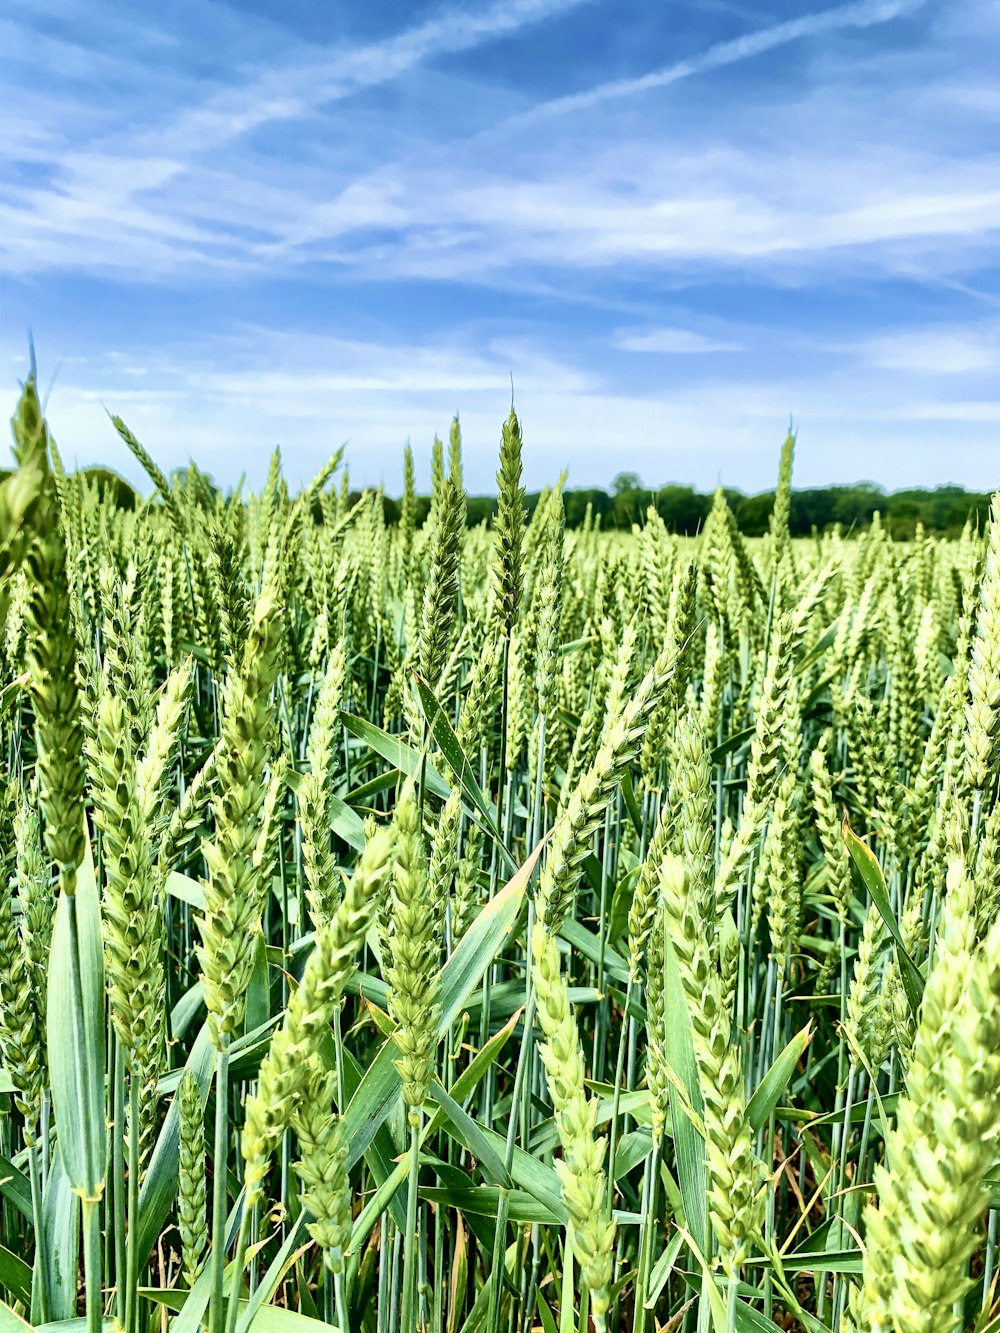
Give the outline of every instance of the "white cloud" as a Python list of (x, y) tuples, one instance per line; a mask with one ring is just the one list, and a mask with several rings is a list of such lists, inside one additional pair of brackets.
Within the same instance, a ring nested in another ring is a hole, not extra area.
[(860, 350), (874, 366), (924, 376), (966, 376), (1000, 369), (1000, 327), (991, 326), (977, 330), (919, 329), (879, 337), (869, 340)]
[[(959, 402), (914, 402), (902, 407), (901, 416), (914, 421), (942, 422), (954, 425), (981, 424), (995, 426), (1000, 424), (1000, 399), (973, 399)], [(1000, 461), (1000, 447), (995, 432), (991, 432), (989, 438), (982, 443), (984, 468), (981, 473), (983, 489), (995, 489), (997, 484), (998, 465)], [(946, 446), (950, 451), (952, 444), (950, 440)]]
[(710, 337), (692, 330), (679, 328), (657, 328), (646, 330), (621, 330), (614, 336), (614, 346), (623, 351), (675, 355), (705, 354), (719, 352), (734, 352), (742, 350), (741, 344)]

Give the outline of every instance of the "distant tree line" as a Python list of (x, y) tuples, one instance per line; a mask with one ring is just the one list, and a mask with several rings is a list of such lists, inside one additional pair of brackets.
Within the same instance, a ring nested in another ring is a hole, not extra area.
[[(910, 538), (920, 522), (925, 531), (956, 536), (968, 520), (982, 528), (989, 515), (990, 495), (948, 485), (927, 489), (913, 488), (890, 492), (869, 482), (794, 490), (791, 499), (790, 527), (793, 536), (807, 536), (839, 524), (844, 531), (868, 526), (877, 511), (885, 527), (897, 538)], [(713, 502), (713, 494), (675, 483), (650, 489), (632, 472), (617, 476), (608, 491), (598, 487), (563, 490), (567, 528), (577, 528), (584, 523), (588, 510), (604, 529), (626, 529), (643, 518), (652, 505), (670, 530), (681, 535), (695, 535), (703, 526)], [(734, 488), (723, 488), (742, 534), (752, 537), (766, 534), (774, 500), (773, 490), (749, 495)], [(467, 507), (469, 527), (491, 519), (495, 509), (494, 496), (468, 496)], [(398, 521), (399, 501), (385, 498), (386, 521)], [(429, 497), (417, 497), (417, 522), (422, 523), (430, 507)], [(536, 507), (541, 493), (533, 492), (525, 496), (529, 513)]]
[[(988, 519), (991, 495), (947, 484), (931, 489), (913, 488), (889, 492), (873, 483), (792, 490), (790, 524), (792, 536), (806, 536), (838, 524), (846, 531), (867, 526), (878, 511), (885, 526), (896, 538), (911, 538), (919, 522), (927, 532), (956, 536), (968, 520), (982, 528)], [(609, 490), (594, 487), (563, 490), (567, 528), (582, 527), (588, 512), (603, 529), (626, 529), (641, 521), (652, 504), (672, 532), (694, 536), (703, 526), (713, 501), (713, 494), (675, 483), (655, 488), (646, 487), (635, 473), (618, 474)], [(752, 537), (766, 534), (774, 500), (773, 490), (748, 495), (737, 489), (723, 488), (742, 534)], [(102, 466), (82, 469), (102, 493), (111, 490), (121, 508), (133, 509), (142, 500), (130, 483), (113, 471)], [(474, 495), (467, 498), (467, 520), (470, 528), (492, 519), (496, 503), (494, 495)], [(388, 523), (399, 521), (400, 501), (384, 496), (384, 512)], [(422, 525), (431, 504), (428, 496), (417, 496), (417, 522)], [(534, 511), (541, 492), (531, 492), (524, 497), (529, 514)], [(182, 482), (187, 471), (181, 468), (174, 476)], [(214, 485), (210, 478), (201, 474), (208, 485)], [(0, 480), (8, 470), (0, 468)]]

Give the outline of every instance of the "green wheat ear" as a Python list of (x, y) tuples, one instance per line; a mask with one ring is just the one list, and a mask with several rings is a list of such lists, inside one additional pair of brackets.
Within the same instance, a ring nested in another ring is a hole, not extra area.
[(352, 1199), (347, 1167), (347, 1150), (338, 1116), (331, 1115), (330, 1106), (334, 1089), (334, 1075), (324, 1067), (314, 1053), (307, 1059), (305, 1084), (292, 1119), (299, 1146), (299, 1157), (294, 1168), (302, 1189), (301, 1200), (311, 1219), (308, 1225), (309, 1234), (321, 1249), (325, 1266), (333, 1273), (343, 1273), (351, 1238)]
[(929, 977), (908, 1070), (907, 1083), (887, 1145), (887, 1164), (875, 1169), (876, 1200), (866, 1209), (866, 1247), (863, 1282), (852, 1298), (851, 1311), (856, 1329), (896, 1330), (911, 1333), (931, 1327), (949, 1333), (963, 1327), (962, 1300), (972, 1285), (967, 1266), (977, 1241), (976, 1226), (988, 1198), (984, 1182), (995, 1156), (994, 1145), (1000, 1124), (1000, 1106), (995, 1095), (1000, 1065), (1000, 929), (995, 926), (981, 951), (975, 951), (972, 891), (960, 861), (951, 863), (937, 959)]
[(28, 379), (12, 422), (18, 469), (3, 487), (9, 523), (7, 569), (20, 556), (30, 574), (31, 587), (26, 618), (29, 627), (26, 662), (36, 727), (38, 797), (44, 823), (44, 844), (67, 892), (74, 892), (76, 870), (84, 856), (84, 801), (85, 771), (76, 677), (77, 650), (55, 480), (49, 466), (49, 437), (33, 378)]
[(995, 774), (997, 738), (1000, 727), (1000, 492), (992, 502), (984, 572), (980, 585), (976, 625), (968, 671), (968, 697), (966, 701), (966, 757), (968, 781), (973, 790), (984, 791)]
[(601, 821), (627, 765), (636, 758), (652, 714), (670, 683), (677, 650), (671, 645), (660, 655), (607, 731), (596, 757), (572, 795), (562, 818), (555, 828), (546, 863), (539, 879), (537, 894), (537, 916), (553, 930), (557, 930), (571, 907), (582, 863), (589, 851), (590, 840)]
[(239, 668), (230, 673), (223, 688), (221, 753), (218, 766), (219, 786), (210, 803), (216, 824), (213, 838), (202, 845), (209, 872), (205, 885), (205, 912), (198, 922), (202, 942), (197, 946), (212, 1037), (220, 1047), (242, 1021), (253, 958), (253, 943), (259, 924), (266, 886), (259, 862), (255, 864), (258, 833), (268, 788), (266, 768), (274, 746), (275, 711), (271, 696), (278, 675), (280, 646), (280, 608), (272, 589), (265, 588), (256, 605)]
[(524, 491), (521, 483), (522, 471), (522, 443), (520, 423), (513, 409), (503, 427), (497, 478), (498, 490), (498, 505), (494, 526), (496, 543), (492, 569), (492, 590), (494, 615), (501, 638), (509, 638), (517, 622), (522, 592), (525, 526)]
[(202, 1269), (208, 1242), (207, 1199), (205, 1163), (204, 1109), (197, 1081), (190, 1070), (184, 1070), (178, 1090), (179, 1153), (178, 1166), (178, 1220), (182, 1246), (182, 1261), (185, 1280), (189, 1288), (193, 1287)]
[(347, 682), (347, 660), (346, 645), (340, 642), (332, 651), (318, 692), (307, 744), (308, 773), (304, 774), (297, 788), (298, 815), (302, 834), (303, 864), (306, 882), (306, 895), (314, 923), (318, 926), (329, 921), (336, 907), (339, 895), (339, 885), (331, 843), (333, 816), (332, 800), (337, 764), (337, 750), (341, 731), (340, 712)]
[(538, 999), (538, 1016), (545, 1038), (542, 1054), (564, 1157), (557, 1165), (563, 1200), (570, 1215), (572, 1246), (581, 1268), (582, 1279), (591, 1292), (591, 1309), (601, 1329), (609, 1309), (614, 1266), (615, 1225), (607, 1213), (604, 1162), (607, 1141), (596, 1133), (597, 1104), (585, 1091), (585, 1068), (578, 1030), (570, 1008), (568, 987), (561, 970), (557, 946), (551, 933), (539, 922), (532, 932), (533, 975)]
[(670, 854), (663, 859), (660, 878), (661, 899), (679, 975), (688, 1003), (695, 1058), (704, 1105), (704, 1131), (709, 1182), (708, 1212), (719, 1247), (720, 1260), (727, 1275), (734, 1280), (763, 1234), (763, 1167), (755, 1151), (748, 1114), (739, 1046), (734, 1043), (726, 989), (719, 971), (713, 937), (683, 860)]
[(375, 905), (382, 894), (391, 870), (392, 838), (387, 830), (373, 831), (330, 921), (317, 928), (314, 947), (298, 987), (290, 995), (281, 1027), (275, 1033), (260, 1067), (256, 1092), (246, 1099), (246, 1123), (241, 1143), (248, 1208), (260, 1200), (272, 1156), (304, 1091), (308, 1056), (317, 1049), (341, 1001), (348, 982), (356, 966), (356, 955), (373, 920)]
[(430, 564), (422, 604), (417, 661), (418, 670), (424, 681), (432, 687), (436, 686), (445, 664), (449, 646), (457, 623), (462, 539), (465, 531), (465, 498), (454, 478), (450, 476), (442, 481), (441, 493), (435, 511), (431, 540)]
[(392, 930), (389, 946), (390, 960), (387, 971), (389, 1010), (398, 1027), (394, 1039), (399, 1055), (394, 1064), (401, 1078), (404, 1103), (409, 1109), (411, 1123), (418, 1123), (433, 1071), (433, 1061), (437, 1043), (436, 1022), (438, 991), (438, 960), (441, 943), (435, 932), (436, 916), (420, 825), (419, 809), (411, 787), (405, 788), (397, 805), (393, 827)]
[(38, 990), (33, 965), (31, 940), (25, 929), (27, 913), (23, 887), (20, 903), (22, 912), (20, 929), (14, 912), (12, 872), (15, 868), (14, 826), (16, 793), (11, 786), (0, 791), (0, 1055), (13, 1083), (19, 1111), (24, 1118), (26, 1144), (33, 1146), (40, 1126), (43, 1090), (46, 1082), (45, 1049), (43, 1038), (44, 988)]

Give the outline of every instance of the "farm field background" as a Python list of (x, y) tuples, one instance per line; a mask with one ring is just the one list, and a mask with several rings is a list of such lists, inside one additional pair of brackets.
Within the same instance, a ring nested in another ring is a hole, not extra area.
[(1000, 1055), (1000, 805), (1000, 512), (954, 539), (894, 540), (877, 516), (865, 531), (789, 537), (794, 440), (785, 441), (767, 536), (744, 539), (721, 489), (698, 539), (675, 537), (652, 510), (629, 532), (565, 527), (560, 483), (525, 517), (520, 429), (513, 411), (502, 427), (494, 518), (467, 531), (460, 433), (434, 448), (431, 511), (418, 528), (411, 458), (398, 523), (387, 526), (377, 491), (350, 502), (339, 455), (299, 494), (290, 494), (277, 459), (261, 492), (220, 495), (195, 465), (167, 479), (118, 418), (115, 425), (150, 476), (151, 497), (133, 512), (63, 465), (29, 379), (13, 419), (17, 467), (0, 489), (2, 604), (0, 978), (0, 1326), (139, 1331), (301, 1333), (326, 1325), (366, 1333), (622, 1330), (937, 1332), (995, 1326)]

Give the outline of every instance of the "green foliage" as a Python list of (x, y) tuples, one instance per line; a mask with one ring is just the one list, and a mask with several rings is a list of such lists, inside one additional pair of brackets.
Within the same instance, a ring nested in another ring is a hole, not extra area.
[[(878, 512), (896, 539), (914, 539), (921, 531), (951, 537), (960, 535), (967, 521), (982, 529), (988, 518), (991, 495), (945, 484), (931, 489), (909, 488), (891, 492), (870, 483), (794, 489), (790, 493), (788, 526), (792, 537), (802, 537), (839, 527), (845, 532), (867, 529)], [(713, 498), (689, 485), (670, 483), (655, 487), (638, 484), (620, 491), (569, 487), (563, 491), (567, 529), (582, 528), (588, 513), (599, 519), (602, 529), (629, 530), (651, 506), (673, 534), (695, 536), (704, 526)], [(732, 488), (724, 489), (739, 531), (748, 538), (768, 534), (776, 493), (770, 490), (748, 495)], [(467, 522), (472, 528), (492, 518), (496, 502), (492, 496), (469, 496)], [(542, 497), (542, 492), (526, 492), (525, 509), (532, 516)], [(417, 497), (414, 504), (422, 522), (430, 503), (426, 497)], [(396, 501), (386, 500), (386, 519), (395, 522), (399, 512)]]
[(156, 495), (139, 508), (106, 475), (65, 472), (29, 381), (14, 416), (16, 466), (0, 487), (0, 1314), (45, 1329), (76, 1319), (138, 1333), (169, 1317), (174, 1333), (335, 1326), (352, 1333), (532, 1330), (970, 1330), (997, 1322), (997, 1197), (1000, 845), (1000, 514), (954, 488), (887, 496), (871, 487), (795, 491), (791, 437), (782, 452), (777, 497), (646, 487), (630, 472), (605, 491), (523, 492), (521, 428), (513, 412), (502, 427), (497, 500), (465, 496), (459, 423), (432, 448), (433, 501), (417, 497), (408, 449), (402, 509), (378, 491), (353, 495), (338, 453), (294, 496), (275, 453), (262, 491), (227, 495), (195, 464), (167, 476), (118, 418), (114, 425), (152, 479)]

